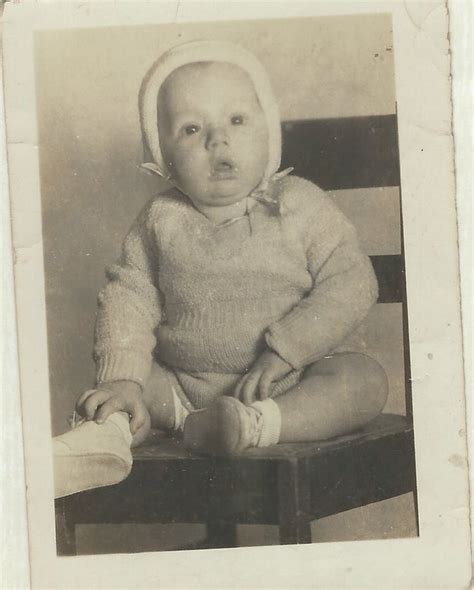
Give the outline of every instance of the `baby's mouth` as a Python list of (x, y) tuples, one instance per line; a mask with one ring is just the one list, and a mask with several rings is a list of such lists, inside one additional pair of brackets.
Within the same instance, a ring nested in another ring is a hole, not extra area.
[(214, 161), (211, 167), (211, 178), (220, 180), (223, 179), (230, 179), (235, 177), (237, 172), (237, 167), (235, 163), (232, 159), (222, 158)]

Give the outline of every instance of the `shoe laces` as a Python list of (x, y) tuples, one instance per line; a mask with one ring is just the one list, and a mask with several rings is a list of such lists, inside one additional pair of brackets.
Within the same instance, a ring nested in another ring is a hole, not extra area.
[(72, 430), (79, 426), (85, 422), (86, 422), (86, 419), (82, 417), (74, 410), (71, 416), (69, 417), (68, 422)]
[(245, 406), (246, 410), (249, 420), (248, 424), (249, 428), (249, 433), (250, 445), (248, 446), (258, 447), (260, 440), (263, 428), (264, 418), (262, 413), (256, 407), (252, 406)]

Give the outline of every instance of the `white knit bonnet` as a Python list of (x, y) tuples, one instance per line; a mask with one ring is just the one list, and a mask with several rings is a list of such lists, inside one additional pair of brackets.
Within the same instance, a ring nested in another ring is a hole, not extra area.
[(154, 161), (145, 163), (141, 166), (159, 175), (167, 180), (171, 180), (171, 175), (162, 154), (159, 140), (158, 117), (158, 95), (161, 85), (172, 72), (183, 65), (199, 62), (223, 62), (236, 65), (248, 73), (251, 79), (267, 122), (269, 143), (269, 150), (267, 166), (261, 181), (254, 192), (266, 191), (269, 180), (283, 174), (275, 174), (280, 166), (281, 158), (281, 127), (279, 110), (265, 69), (253, 54), (239, 46), (227, 42), (198, 40), (184, 43), (172, 48), (162, 55), (152, 66), (144, 78), (140, 91), (139, 103), (142, 132), (146, 148)]

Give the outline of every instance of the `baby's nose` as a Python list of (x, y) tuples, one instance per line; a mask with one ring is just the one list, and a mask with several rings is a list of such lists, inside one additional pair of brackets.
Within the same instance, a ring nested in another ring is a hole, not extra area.
[(214, 127), (209, 129), (207, 134), (206, 141), (206, 148), (210, 149), (218, 147), (221, 145), (228, 145), (228, 135), (226, 131), (223, 127)]

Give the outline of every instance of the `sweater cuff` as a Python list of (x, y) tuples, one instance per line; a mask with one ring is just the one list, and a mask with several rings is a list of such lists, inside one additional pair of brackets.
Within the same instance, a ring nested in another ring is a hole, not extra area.
[(128, 350), (98, 355), (96, 358), (97, 371), (96, 380), (97, 384), (108, 382), (125, 380), (126, 381), (132, 381), (138, 384), (143, 390), (151, 369), (151, 358), (147, 360), (143, 355), (134, 353)]
[(309, 364), (310, 360), (305, 363), (306, 357), (303, 350), (299, 350), (298, 342), (288, 337), (288, 332), (278, 324), (273, 324), (266, 334), (265, 338), (267, 345), (296, 370), (300, 369)]

